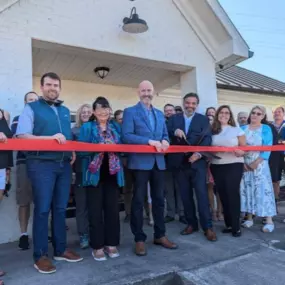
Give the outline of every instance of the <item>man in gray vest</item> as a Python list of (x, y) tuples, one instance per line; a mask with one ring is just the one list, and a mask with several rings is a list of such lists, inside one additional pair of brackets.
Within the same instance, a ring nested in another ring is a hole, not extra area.
[[(34, 209), (33, 226), (34, 260), (34, 267), (41, 273), (54, 273), (56, 268), (48, 257), (48, 221), (49, 213), (52, 208), (53, 214), (53, 224), (52, 222), (53, 234), (54, 259), (59, 261), (77, 262), (83, 260), (78, 254), (66, 248), (66, 232), (65, 215), (69, 197), (71, 180), (71, 165), (70, 165), (72, 154), (68, 152), (38, 151), (31, 151), (26, 153), (28, 175), (31, 181), (33, 192)], [(47, 73), (42, 76), (41, 81), (41, 85), (42, 97), (37, 101), (27, 104), (19, 118), (17, 130), (17, 137), (27, 139), (56, 140), (59, 144), (63, 144), (68, 140), (72, 140), (71, 131), (70, 112), (62, 103), (58, 98), (61, 90), (61, 81), (58, 75), (54, 73)]]

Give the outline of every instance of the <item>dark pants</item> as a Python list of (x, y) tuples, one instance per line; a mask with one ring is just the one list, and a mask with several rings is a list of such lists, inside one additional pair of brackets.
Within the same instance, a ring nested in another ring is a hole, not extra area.
[(240, 227), (240, 183), (242, 178), (243, 172), (243, 163), (233, 163), (231, 164), (211, 165), (211, 170), (215, 183), (217, 186), (217, 190), (219, 194), (223, 208), (224, 214), (224, 218), (226, 227), (231, 227), (234, 233), (235, 232), (239, 231)]
[(112, 179), (109, 181), (100, 182), (97, 187), (90, 186), (86, 187), (87, 195), (87, 203), (89, 220), (89, 224), (90, 246), (95, 250), (103, 248), (105, 246), (118, 246), (120, 242), (120, 232), (119, 209), (118, 196), (119, 192), (119, 188), (115, 180)]
[(174, 218), (176, 213), (180, 216), (184, 216), (184, 212), (180, 193), (178, 185), (177, 180), (173, 171), (166, 171), (165, 174), (165, 195), (167, 207), (167, 216)]
[[(133, 170), (127, 169), (129, 168), (124, 167), (125, 185), (123, 188), (124, 200), (125, 211), (126, 215), (130, 215), (131, 213), (131, 206), (133, 194), (134, 182), (134, 177)], [(146, 195), (144, 203), (144, 207), (146, 215), (149, 216), (150, 212), (149, 214), (148, 200), (147, 195)]]
[(207, 167), (200, 167), (196, 169), (191, 168), (186, 169), (182, 169), (177, 172), (177, 179), (179, 187), (184, 208), (184, 214), (189, 226), (191, 226), (195, 229), (199, 228), (198, 224), (198, 220), (196, 216), (196, 208), (195, 206), (193, 189), (194, 187), (198, 205), (199, 218), (202, 229), (205, 231), (208, 229), (212, 228), (212, 221), (211, 219), (206, 180)]
[(76, 217), (77, 229), (79, 236), (86, 235), (88, 235), (89, 229), (88, 215), (87, 204), (87, 198), (86, 189), (83, 187), (75, 186), (74, 192), (75, 192), (76, 212)]
[(134, 190), (131, 209), (131, 229), (135, 239), (135, 242), (145, 241), (147, 237), (143, 230), (143, 210), (145, 198), (147, 194), (147, 187), (149, 181), (150, 183), (152, 203), (152, 210), (154, 221), (154, 238), (158, 239), (165, 236), (164, 211), (164, 171), (158, 169), (155, 167), (151, 170), (134, 170)]
[(60, 162), (37, 160), (27, 160), (27, 165), (28, 175), (32, 183), (34, 206), (33, 229), (34, 259), (36, 261), (43, 256), (48, 255), (48, 219), (51, 208), (53, 213), (52, 226), (53, 237), (54, 253), (57, 256), (61, 255), (66, 249), (66, 224), (65, 222), (66, 210), (69, 198), (71, 183), (71, 167), (69, 162)]

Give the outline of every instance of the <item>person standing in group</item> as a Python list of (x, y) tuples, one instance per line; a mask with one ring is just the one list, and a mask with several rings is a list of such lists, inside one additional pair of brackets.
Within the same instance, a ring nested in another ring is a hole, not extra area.
[[(274, 225), (272, 217), (276, 215), (276, 210), (274, 194), (268, 159), (271, 156), (269, 151), (260, 152), (260, 151), (246, 152), (245, 158), (244, 173), (242, 178), (240, 190), (241, 198), (241, 211), (248, 213), (247, 220), (242, 223), (242, 226), (248, 228), (252, 227), (254, 223), (252, 216), (266, 217), (265, 224), (262, 229), (263, 232), (272, 232), (274, 229)], [(273, 138), (271, 128), (267, 125), (261, 123), (267, 113), (263, 106), (256, 106), (251, 109), (249, 120), (250, 120), (249, 125), (243, 126), (242, 129), (244, 130), (246, 139), (246, 144), (252, 146), (271, 146), (273, 143)]]
[[(178, 153), (176, 154), (169, 154), (169, 166), (176, 170), (177, 179), (181, 193), (185, 216), (188, 226), (180, 233), (183, 235), (189, 235), (198, 230), (198, 220), (196, 216), (196, 209), (194, 201), (194, 197), (193, 189), (195, 189), (198, 205), (200, 219), (200, 223), (206, 237), (210, 241), (216, 241), (217, 239), (216, 235), (212, 228), (212, 221), (210, 211), (206, 180), (207, 172), (207, 159), (199, 153)], [(211, 127), (207, 117), (199, 113), (195, 112), (199, 104), (199, 96), (195, 93), (189, 93), (184, 96), (183, 101), (184, 113), (172, 116), (168, 121), (168, 131), (171, 143), (174, 145), (198, 145), (207, 146), (211, 145)]]
[[(53, 217), (52, 221), (53, 233), (54, 259), (60, 261), (77, 262), (83, 260), (78, 254), (66, 248), (66, 228), (65, 219), (71, 184), (71, 162), (72, 154), (68, 152), (44, 151), (29, 151), (26, 156), (28, 176), (32, 185), (34, 206), (33, 229), (34, 259), (34, 266), (41, 274), (54, 273), (57, 269), (48, 257), (48, 221), (49, 213), (52, 207)], [(20, 138), (35, 140), (54, 140), (63, 145), (67, 140), (72, 140), (71, 127), (70, 112), (59, 99), (61, 88), (61, 79), (56, 73), (45, 73), (40, 80), (42, 95), (37, 101), (27, 104), (19, 118), (16, 135)]]
[[(20, 226), (21, 234), (18, 247), (22, 250), (26, 250), (30, 248), (28, 233), (27, 233), (30, 216), (30, 207), (33, 200), (32, 193), (32, 189), (30, 181), (27, 175), (26, 157), (24, 152), (19, 151), (17, 152), (16, 169), (17, 182), (16, 195), (16, 199), (18, 206), (18, 215)], [(24, 99), (24, 104), (30, 103), (38, 100), (39, 96), (34, 92), (32, 91), (25, 94)], [(13, 135), (16, 135), (16, 132), (18, 124), (19, 116), (17, 116), (12, 120), (11, 128)]]
[(205, 114), (208, 118), (208, 116), (213, 116), (214, 117), (216, 113), (216, 111), (215, 107), (208, 107), (206, 110)]
[[(13, 156), (12, 151), (0, 151), (0, 204), (2, 202), (6, 185), (6, 169), (12, 167), (13, 167)], [(9, 113), (1, 109), (0, 110), (0, 143), (6, 143), (8, 138), (12, 138), (13, 135), (9, 127), (9, 123), (10, 117)], [(0, 270), (0, 277), (2, 277), (6, 274), (4, 271)], [(4, 284), (4, 280), (0, 280), (0, 285)]]
[[(174, 171), (168, 167), (168, 156), (166, 153), (165, 158), (166, 162), (165, 183), (165, 192), (166, 206), (166, 210), (165, 223), (167, 223), (171, 222), (175, 220), (175, 215), (178, 214), (179, 216), (179, 221), (184, 224), (187, 224), (184, 214), (183, 206), (180, 193)], [(174, 115), (176, 113), (174, 105), (170, 104), (166, 104), (164, 107), (164, 114), (166, 122), (166, 125), (170, 117)]]
[(248, 124), (248, 113), (246, 112), (239, 112), (237, 116), (237, 120), (240, 127)]
[[(89, 224), (88, 219), (87, 198), (86, 189), (82, 185), (82, 174), (83, 176), (80, 157), (77, 157), (73, 165), (73, 170), (75, 174), (75, 186), (74, 190), (76, 207), (76, 218), (77, 230), (79, 235), (80, 241), (80, 245), (81, 249), (85, 249), (89, 247)], [(92, 114), (92, 107), (88, 104), (84, 104), (77, 110), (76, 117), (76, 121), (75, 125), (72, 129), (73, 140), (78, 141), (81, 126), (85, 123), (89, 121), (89, 119)]]
[[(105, 253), (111, 258), (115, 258), (119, 256), (118, 247), (120, 240), (119, 205), (118, 201), (119, 187), (124, 187), (124, 181), (123, 166), (119, 155), (116, 153), (100, 152), (80, 152), (78, 157), (81, 157), (82, 171), (85, 175), (82, 176), (82, 186), (86, 188), (89, 223), (90, 228), (89, 232), (90, 238), (90, 246), (93, 248), (92, 255), (95, 261), (105, 261), (106, 257)], [(111, 108), (109, 103), (105, 97), (98, 97), (93, 104), (93, 114), (90, 118), (88, 123), (83, 124), (80, 131), (79, 141), (95, 144), (121, 144), (121, 128), (114, 120), (110, 120)]]
[[(210, 168), (211, 161), (208, 161), (207, 183), (208, 189), (208, 194), (211, 212), (212, 214), (212, 220), (215, 221), (222, 221), (224, 220), (223, 213), (223, 209), (220, 197), (218, 192), (216, 188), (216, 184), (214, 182), (213, 176), (211, 171)], [(212, 125), (214, 121), (215, 114), (213, 115), (211, 114), (207, 115), (207, 113), (214, 113), (209, 111), (213, 111), (213, 107), (209, 107), (206, 111), (206, 116), (208, 117), (210, 125)], [(216, 204), (215, 201), (215, 196), (216, 198)]]
[[(282, 172), (285, 168), (284, 159), (284, 152), (278, 152), (276, 151), (271, 153), (270, 160), (269, 159), (270, 168), (275, 170), (270, 174), (272, 174), (272, 178), (273, 184), (276, 203), (276, 208), (277, 206), (277, 202), (279, 198), (280, 188), (280, 182), (282, 178)], [(277, 143), (281, 140), (284, 140), (285, 125), (284, 116), (284, 108), (281, 106), (277, 106), (273, 111), (273, 116), (274, 120), (273, 125), (277, 133), (277, 142), (274, 143)]]
[[(224, 219), (226, 227), (222, 232), (225, 233), (231, 233), (235, 237), (241, 236), (240, 225), (240, 185), (243, 173), (244, 161), (244, 151), (237, 149), (232, 152), (222, 152), (216, 153), (221, 159), (213, 159), (211, 162), (211, 169), (214, 179), (224, 211)], [(212, 145), (217, 146), (232, 147), (245, 146), (245, 135), (241, 128), (237, 127), (231, 110), (228, 105), (223, 105), (218, 108), (216, 113), (212, 127)]]
[(138, 93), (140, 101), (137, 105), (125, 109), (123, 118), (122, 133), (123, 142), (126, 144), (149, 145), (155, 147), (157, 153), (145, 154), (131, 153), (128, 157), (128, 168), (134, 170), (135, 183), (131, 211), (131, 228), (135, 241), (135, 253), (139, 256), (146, 255), (145, 241), (147, 237), (143, 230), (143, 207), (145, 198), (147, 194), (147, 187), (149, 181), (150, 183), (153, 215), (154, 221), (154, 244), (162, 246), (169, 249), (176, 249), (177, 245), (168, 240), (164, 233), (166, 233), (164, 219), (164, 189), (165, 183), (164, 179), (165, 161), (164, 154), (159, 152), (166, 151), (169, 146), (169, 140), (164, 117), (162, 112), (152, 106), (152, 101), (154, 94), (154, 88), (152, 83), (148, 81), (144, 81), (139, 84)]
[[(131, 204), (133, 193), (133, 188), (134, 180), (132, 171), (127, 168), (128, 153), (123, 153), (122, 155), (122, 159), (124, 170), (124, 177), (125, 181), (123, 189), (124, 203), (125, 216), (124, 221), (125, 223), (129, 223), (130, 221), (131, 208)], [(122, 125), (123, 117), (123, 110), (116, 110), (114, 114), (114, 118), (117, 123), (121, 126)]]

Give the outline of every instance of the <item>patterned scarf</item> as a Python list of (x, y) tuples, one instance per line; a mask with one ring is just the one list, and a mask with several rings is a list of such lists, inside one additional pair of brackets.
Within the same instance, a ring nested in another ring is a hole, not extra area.
[[(97, 143), (102, 144), (114, 144), (119, 143), (119, 141), (118, 137), (112, 134), (112, 131), (110, 127), (110, 123), (107, 124), (107, 130), (103, 132), (98, 123), (94, 123), (97, 124), (98, 134)], [(120, 161), (118, 156), (114, 153), (109, 152), (108, 155), (109, 167), (109, 171), (111, 175), (113, 175), (119, 172), (121, 168), (120, 165)], [(95, 155), (93, 159), (89, 165), (88, 168), (89, 171), (94, 174), (95, 173), (99, 170), (102, 164), (104, 156), (104, 153), (95, 154)]]

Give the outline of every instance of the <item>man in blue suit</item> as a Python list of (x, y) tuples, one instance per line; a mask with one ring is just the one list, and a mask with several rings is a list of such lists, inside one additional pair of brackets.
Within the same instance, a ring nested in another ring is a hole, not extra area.
[(138, 256), (146, 255), (146, 250), (145, 245), (146, 235), (143, 231), (143, 207), (145, 198), (147, 194), (147, 185), (150, 181), (152, 202), (152, 208), (154, 220), (154, 244), (162, 246), (169, 249), (176, 249), (177, 245), (169, 241), (165, 235), (164, 212), (164, 179), (165, 161), (163, 152), (169, 147), (169, 140), (167, 130), (163, 113), (157, 109), (153, 107), (151, 103), (153, 98), (154, 90), (152, 83), (148, 81), (144, 81), (139, 84), (138, 93), (140, 101), (136, 106), (125, 109), (123, 118), (122, 133), (123, 142), (127, 144), (148, 145), (154, 146), (158, 153), (146, 154), (142, 154), (132, 153), (128, 155), (128, 168), (134, 171), (135, 182), (131, 210), (131, 228), (136, 243), (135, 252)]
[[(168, 163), (169, 168), (177, 172), (177, 179), (184, 208), (184, 212), (188, 225), (181, 233), (183, 235), (189, 235), (198, 230), (198, 221), (196, 215), (196, 209), (193, 194), (193, 189), (194, 187), (197, 199), (199, 213), (200, 223), (206, 237), (210, 241), (215, 241), (217, 240), (215, 232), (212, 229), (212, 223), (209, 205), (206, 181), (207, 171), (207, 162), (205, 157), (199, 153), (176, 153), (174, 154), (169, 154)], [(187, 93), (183, 99), (183, 104), (184, 112), (180, 114), (176, 114), (169, 118), (167, 126), (170, 139), (172, 145), (196, 145), (207, 146), (211, 145), (212, 138), (211, 133), (211, 128), (207, 117), (195, 112), (199, 102), (199, 96), (195, 93)]]

